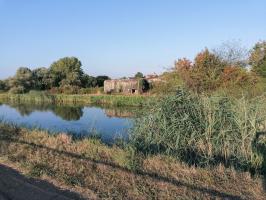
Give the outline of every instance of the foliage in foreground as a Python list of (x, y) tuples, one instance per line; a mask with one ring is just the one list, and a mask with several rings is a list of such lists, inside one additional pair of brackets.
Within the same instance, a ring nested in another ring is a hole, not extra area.
[(226, 169), (222, 166), (217, 167), (210, 170), (192, 167), (177, 162), (173, 159), (162, 155), (145, 157), (137, 152), (131, 147), (126, 147), (122, 148), (115, 146), (107, 146), (95, 139), (74, 140), (70, 137), (64, 134), (57, 135), (50, 135), (45, 132), (37, 131), (31, 131), (4, 124), (0, 124), (0, 159), (7, 163), (18, 166), (20, 170), (32, 177), (36, 177), (59, 182), (64, 184), (69, 188), (73, 189), (91, 199), (177, 199), (175, 198), (185, 199), (262, 199), (266, 197), (261, 184), (258, 179), (251, 178), (249, 174), (245, 173), (239, 173), (232, 169)]
[(189, 163), (203, 166), (216, 165), (220, 163), (246, 170), (263, 170), (265, 167), (265, 156), (255, 147), (258, 142), (257, 134), (262, 130), (265, 123), (265, 96), (249, 99), (244, 97), (237, 99), (217, 95), (215, 96), (207, 97), (203, 95), (199, 96), (185, 90), (180, 89), (176, 95), (168, 96), (162, 99), (155, 105), (153, 105), (153, 110), (146, 115), (136, 120), (131, 135), (131, 141), (138, 151), (148, 154), (163, 154), (170, 155), (182, 161)]

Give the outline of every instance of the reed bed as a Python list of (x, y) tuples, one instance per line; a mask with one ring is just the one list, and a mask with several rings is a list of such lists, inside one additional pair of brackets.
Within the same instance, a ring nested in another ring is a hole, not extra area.
[[(172, 156), (191, 165), (207, 166), (223, 164), (227, 166), (233, 166), (241, 170), (262, 171), (265, 167), (265, 155), (260, 152), (264, 144), (266, 146), (266, 142), (262, 144), (262, 138), (258, 134), (264, 135), (266, 115), (266, 107), (265, 103), (266, 97), (262, 96), (251, 99), (245, 97), (239, 98), (235, 98), (216, 95), (212, 96), (197, 95), (180, 88), (176, 95), (168, 96), (163, 98), (154, 105), (152, 111), (142, 117), (135, 120), (131, 135), (131, 143), (135, 146), (137, 150), (146, 154), (164, 154)], [(261, 148), (257, 148), (259, 143)]]
[(75, 103), (92, 104), (103, 104), (113, 106), (141, 106), (145, 105), (146, 101), (153, 97), (134, 95), (128, 95), (130, 96), (122, 95), (82, 95), (74, 94), (76, 95), (55, 94), (57, 95), (50, 94), (46, 92), (37, 92), (33, 91), (26, 94), (7, 94), (9, 93), (0, 94), (0, 101), (6, 100), (16, 102), (21, 102), (44, 103), (53, 103), (51, 104), (58, 103), (56, 104), (65, 103), (71, 103), (77, 104)]

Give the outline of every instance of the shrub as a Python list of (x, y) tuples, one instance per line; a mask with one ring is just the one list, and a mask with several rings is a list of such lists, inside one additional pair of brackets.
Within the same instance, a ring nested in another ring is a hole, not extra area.
[(250, 59), (249, 57), (249, 62), (252, 67), (252, 71), (253, 71), (264, 78), (266, 78), (266, 41), (264, 41), (256, 43), (251, 52)]
[(224, 87), (237, 87), (235, 86), (242, 88), (251, 87), (251, 88), (255, 86), (258, 81), (258, 77), (253, 73), (252, 72), (248, 72), (244, 69), (240, 67), (225, 67), (225, 68), (222, 74), (221, 75), (221, 85)]
[(22, 86), (15, 86), (17, 87), (12, 87), (9, 91), (9, 93), (14, 94), (22, 94), (26, 92), (25, 88)]
[(175, 93), (179, 86), (181, 86), (183, 83), (181, 77), (180, 79), (180, 74), (175, 70), (173, 71), (166, 72), (160, 77), (161, 79), (161, 81), (152, 83), (150, 85), (151, 93), (154, 94), (163, 94), (161, 95), (167, 94), (171, 94)]
[(77, 94), (80, 88), (81, 87), (68, 85), (64, 85), (60, 87), (61, 93), (68, 94)]
[(79, 94), (102, 94), (103, 92), (103, 87), (97, 87), (93, 88), (91, 87), (89, 88), (82, 88), (79, 90)]
[(175, 66), (180, 75), (187, 87), (197, 92), (212, 91), (218, 88), (219, 86), (220, 80), (220, 76), (225, 66), (224, 64), (218, 56), (212, 53), (207, 49), (195, 56), (195, 58), (194, 63), (193, 63), (186, 59), (181, 59), (176, 62)]
[(53, 87), (48, 91), (52, 94), (60, 94), (61, 92), (60, 88), (58, 87)]

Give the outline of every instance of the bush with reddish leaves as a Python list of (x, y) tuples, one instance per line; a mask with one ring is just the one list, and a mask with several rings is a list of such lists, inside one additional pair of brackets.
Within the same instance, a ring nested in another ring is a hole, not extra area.
[(255, 73), (249, 72), (244, 68), (237, 66), (230, 65), (222, 60), (216, 55), (212, 53), (207, 49), (198, 54), (195, 58), (193, 63), (189, 60), (185, 58), (178, 60), (175, 64), (175, 68), (179, 74), (185, 85), (190, 89), (198, 93), (214, 91), (220, 88), (230, 88), (234, 87), (239, 88), (251, 88), (255, 86), (258, 82), (258, 78)]
[(258, 78), (256, 74), (252, 72), (248, 72), (244, 69), (240, 67), (236, 67), (230, 66), (231, 67), (226, 67), (221, 75), (221, 86), (224, 87), (233, 87), (237, 86), (241, 88), (252, 87), (254, 87), (258, 81)]
[(215, 89), (219, 87), (220, 80), (220, 76), (224, 69), (225, 65), (219, 58), (219, 57), (212, 53), (207, 49), (198, 54), (195, 58), (194, 63), (184, 58), (185, 59), (180, 59), (176, 62), (175, 66), (180, 75), (187, 87), (197, 92), (210, 91)]

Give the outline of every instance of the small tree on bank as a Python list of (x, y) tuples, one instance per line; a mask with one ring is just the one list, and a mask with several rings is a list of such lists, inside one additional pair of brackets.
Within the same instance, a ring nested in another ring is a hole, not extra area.
[(219, 57), (212, 53), (207, 49), (205, 49), (205, 50), (199, 53), (195, 58), (193, 63), (187, 59), (179, 59), (175, 64), (176, 69), (177, 69), (186, 85), (193, 90), (199, 92), (212, 90), (218, 87), (220, 80), (220, 75), (223, 71), (225, 66), (223, 62), (219, 59)]
[(143, 73), (139, 72), (137, 72), (134, 77), (137, 78), (144, 78), (144, 77)]
[(256, 44), (255, 45), (251, 52), (250, 59), (249, 57), (249, 62), (252, 68), (252, 71), (259, 75), (260, 76), (264, 78), (266, 78), (266, 41), (262, 41), (264, 42), (259, 42)]

